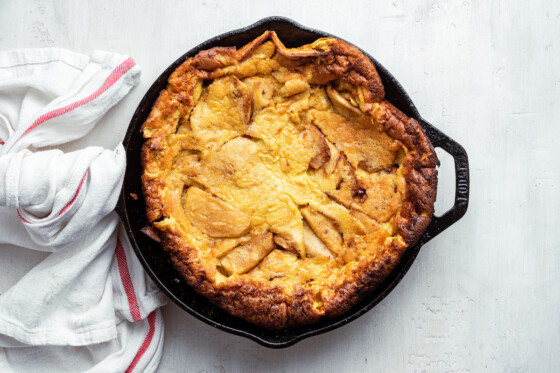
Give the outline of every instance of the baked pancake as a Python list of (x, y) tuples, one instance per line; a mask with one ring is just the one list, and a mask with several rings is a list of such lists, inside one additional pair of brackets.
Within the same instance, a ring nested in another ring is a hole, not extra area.
[(173, 72), (143, 126), (144, 143), (142, 151), (143, 173), (142, 182), (151, 234), (159, 238), (175, 267), (194, 289), (230, 313), (260, 326), (275, 329), (312, 323), (323, 317), (332, 317), (342, 314), (375, 288), (392, 271), (407, 248), (417, 241), (431, 221), (436, 195), (438, 161), (433, 147), (418, 122), (408, 117), (384, 99), (384, 88), (372, 62), (356, 48), (336, 38), (323, 38), (299, 48), (286, 48), (273, 31), (268, 31), (241, 48), (219, 47), (204, 51), (186, 61)]

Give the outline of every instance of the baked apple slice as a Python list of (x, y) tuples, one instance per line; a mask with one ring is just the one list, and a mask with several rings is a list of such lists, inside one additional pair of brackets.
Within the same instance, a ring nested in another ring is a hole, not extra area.
[(300, 210), (303, 216), (313, 231), (317, 236), (329, 249), (331, 251), (337, 255), (341, 254), (343, 250), (343, 240), (341, 235), (337, 230), (333, 222), (328, 218), (319, 212), (310, 207), (305, 207)]
[(321, 132), (315, 125), (310, 124), (302, 134), (303, 139), (305, 140), (308, 145), (310, 149), (312, 149), (313, 156), (310, 161), (309, 165), (314, 169), (319, 169), (327, 162), (331, 159), (331, 154), (330, 149), (323, 134)]
[(221, 266), (227, 275), (240, 274), (248, 272), (260, 263), (260, 261), (272, 251), (274, 247), (273, 240), (273, 235), (269, 232), (265, 232), (265, 233), (255, 236), (245, 244), (240, 245), (233, 249), (226, 255), (220, 259)]
[(196, 187), (190, 187), (187, 191), (184, 201), (184, 208), (187, 216), (193, 225), (204, 233), (212, 237), (222, 238), (229, 237), (238, 237), (248, 233), (251, 220), (251, 217), (228, 203)]
[(318, 257), (327, 257), (331, 258), (335, 256), (332, 253), (328, 248), (314, 232), (308, 224), (304, 220), (303, 225), (303, 230), (304, 240), (306, 252), (306, 256), (311, 258)]
[(354, 106), (335, 89), (331, 85), (327, 85), (326, 90), (327, 94), (336, 111), (346, 117), (358, 117), (363, 115), (362, 111), (357, 107)]
[(285, 227), (281, 232), (275, 232), (274, 237), (274, 242), (281, 247), (296, 254), (301, 258), (305, 257), (306, 253), (305, 251), (303, 227), (300, 221), (289, 227)]
[(336, 165), (331, 177), (333, 177), (336, 186), (336, 190), (327, 191), (327, 194), (348, 208), (350, 208), (352, 204), (355, 200), (364, 201), (367, 197), (366, 190), (361, 186), (356, 176), (354, 169), (345, 156), (344, 152), (340, 152)]

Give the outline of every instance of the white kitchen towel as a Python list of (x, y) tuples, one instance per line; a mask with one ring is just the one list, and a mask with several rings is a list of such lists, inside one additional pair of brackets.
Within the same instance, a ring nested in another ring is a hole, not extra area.
[(153, 372), (159, 363), (163, 341), (163, 322), (158, 308), (167, 301), (146, 275), (134, 254), (114, 208), (120, 191), (126, 160), (122, 144), (112, 151), (92, 146), (68, 154), (58, 150), (39, 150), (44, 147), (63, 144), (85, 136), (108, 110), (127, 94), (139, 80), (140, 70), (131, 58), (117, 54), (97, 51), (87, 56), (60, 49), (51, 48), (0, 52), (0, 259), (2, 245), (14, 245), (22, 248), (51, 252), (49, 256), (23, 276), (16, 284), (0, 295), (0, 372)]

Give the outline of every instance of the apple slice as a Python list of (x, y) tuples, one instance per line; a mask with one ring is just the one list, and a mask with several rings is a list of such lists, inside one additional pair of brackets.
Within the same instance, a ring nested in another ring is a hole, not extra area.
[(313, 231), (309, 225), (304, 221), (303, 224), (303, 230), (304, 240), (306, 252), (306, 256), (311, 258), (318, 257), (326, 257), (333, 258), (334, 256), (325, 244), (317, 236)]
[(254, 237), (246, 243), (238, 246), (230, 251), (227, 255), (223, 257), (220, 261), (221, 266), (228, 275), (238, 274), (242, 274), (249, 271), (259, 264), (261, 260), (269, 254), (274, 249), (273, 236), (269, 231)]
[(305, 257), (305, 250), (302, 221), (297, 221), (289, 227), (283, 227), (282, 232), (275, 232), (274, 237), (274, 242), (278, 245), (287, 250), (293, 252), (302, 258)]
[(331, 177), (333, 177), (335, 182), (336, 188), (335, 190), (327, 191), (327, 194), (348, 208), (350, 208), (356, 198), (358, 201), (364, 201), (367, 197), (366, 190), (361, 186), (352, 166), (345, 156), (344, 152), (340, 152), (335, 168)]
[(302, 136), (304, 140), (312, 150), (314, 155), (311, 159), (309, 165), (314, 169), (319, 169), (327, 162), (331, 159), (331, 154), (330, 149), (322, 132), (314, 125), (311, 124), (307, 126), (306, 130), (302, 132)]
[(346, 117), (359, 117), (363, 114), (360, 109), (354, 106), (335, 89), (331, 85), (327, 85), (326, 90), (327, 94), (336, 111)]
[(190, 187), (187, 191), (184, 201), (184, 208), (187, 216), (193, 225), (204, 233), (212, 237), (222, 238), (229, 237), (238, 237), (246, 234), (249, 230), (251, 221), (251, 217), (228, 203), (196, 187)]
[(342, 237), (331, 220), (319, 212), (310, 207), (305, 207), (300, 210), (303, 216), (313, 231), (322, 242), (328, 247), (330, 251), (334, 253), (338, 256), (343, 252), (343, 241)]

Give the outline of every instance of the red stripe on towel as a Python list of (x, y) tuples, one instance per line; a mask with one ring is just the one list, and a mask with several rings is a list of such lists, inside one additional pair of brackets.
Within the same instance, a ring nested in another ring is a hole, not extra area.
[(125, 373), (132, 373), (138, 363), (149, 347), (152, 341), (155, 331), (156, 311), (151, 312), (147, 318), (149, 326), (149, 329), (147, 334), (138, 351)]
[[(74, 196), (56, 216), (55, 218), (60, 216), (69, 209), (76, 200), (87, 177), (89, 171), (87, 169), (79, 184)], [(32, 224), (34, 223), (30, 222), (24, 218), (21, 214), (19, 209), (17, 209), (17, 212), (19, 217), (21, 221), (28, 224)]]
[(136, 64), (132, 58), (128, 58), (114, 69), (104, 82), (99, 89), (89, 96), (66, 106), (53, 110), (42, 115), (33, 122), (29, 128), (19, 137), (18, 141), (30, 131), (46, 121), (69, 112), (77, 108), (90, 102), (99, 96), (108, 89), (124, 74), (132, 68)]
[(82, 179), (81, 180), (76, 192), (74, 196), (71, 201), (69, 201), (67, 205), (63, 208), (57, 216), (57, 217), (61, 215), (68, 210), (75, 201), (76, 200), (83, 185), (87, 177), (88, 173), (87, 169)]
[(21, 214), (19, 209), (15, 210), (17, 211), (18, 216), (22, 222), (29, 224), (32, 224), (24, 218), (23, 217)]
[(117, 258), (118, 269), (121, 279), (128, 301), (130, 311), (133, 321), (140, 321), (141, 317), (137, 300), (134, 289), (134, 286), (131, 279), (129, 271), (125, 252), (119, 239), (118, 238), (115, 250), (115, 254)]

